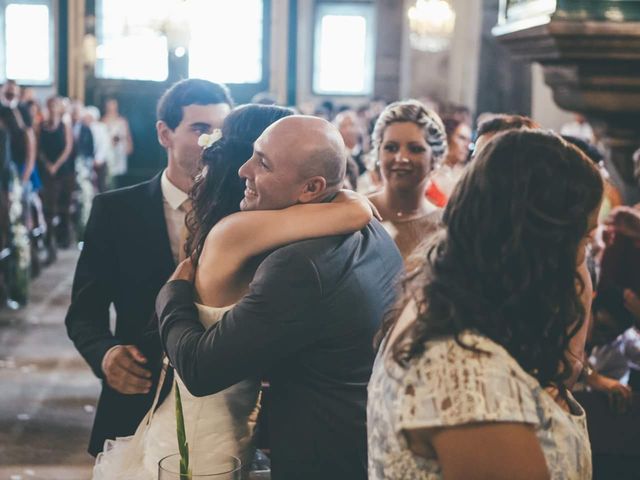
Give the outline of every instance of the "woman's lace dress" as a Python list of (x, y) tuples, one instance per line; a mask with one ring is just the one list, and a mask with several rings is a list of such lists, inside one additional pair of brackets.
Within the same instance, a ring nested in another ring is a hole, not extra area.
[[(243, 466), (248, 466), (253, 458), (254, 449), (252, 444), (253, 432), (258, 411), (260, 384), (258, 379), (248, 379), (215, 394), (200, 398), (192, 396), (176, 373), (175, 377), (180, 389), (191, 465), (195, 467), (204, 459), (199, 458), (198, 452), (217, 453), (236, 456), (241, 459)], [(108, 479), (155, 480), (158, 474), (158, 462), (164, 457), (178, 452), (176, 429), (174, 385), (170, 394), (152, 415), (153, 408), (142, 421), (134, 435), (106, 441), (103, 453), (98, 455), (93, 474), (94, 480)], [(230, 307), (217, 308), (197, 304), (200, 321), (207, 328), (218, 321)]]
[(474, 345), (491, 355), (483, 355), (463, 348), (451, 338), (431, 341), (420, 358), (414, 359), (405, 370), (383, 353), (384, 343), (377, 356), (368, 389), (368, 431), (369, 479), (412, 479), (435, 480), (443, 478), (437, 458), (425, 458), (415, 455), (409, 450), (402, 430), (458, 426), (480, 422), (519, 422), (533, 425), (547, 463), (551, 479), (592, 479), (591, 453), (584, 410), (569, 394), (569, 402), (573, 414), (562, 409), (531, 375), (526, 373), (506, 350), (486, 337), (466, 332), (462, 337), (463, 343)]

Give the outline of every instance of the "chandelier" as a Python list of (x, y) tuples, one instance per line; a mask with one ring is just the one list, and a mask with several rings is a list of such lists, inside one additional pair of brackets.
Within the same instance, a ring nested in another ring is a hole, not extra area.
[(432, 52), (437, 52), (445, 50), (449, 45), (454, 28), (456, 15), (450, 4), (447, 0), (416, 0), (415, 6), (410, 7), (408, 11), (409, 24), (410, 28), (410, 42), (413, 48), (423, 51)]

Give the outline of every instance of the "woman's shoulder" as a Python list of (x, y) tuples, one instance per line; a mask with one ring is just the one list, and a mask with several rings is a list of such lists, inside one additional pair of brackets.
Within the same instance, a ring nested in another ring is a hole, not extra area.
[[(484, 391), (486, 389), (503, 389), (507, 385), (518, 385), (518, 388), (511, 388), (512, 392), (523, 389), (532, 392), (540, 389), (539, 383), (521, 367), (517, 361), (503, 347), (486, 336), (469, 330), (461, 333), (457, 338), (453, 336), (445, 336), (430, 340), (425, 343), (425, 350), (421, 356), (412, 360), (409, 365), (409, 370), (407, 378), (425, 378), (429, 376), (439, 379), (439, 385), (447, 390), (455, 389)], [(426, 385), (426, 389), (435, 388), (434, 385)]]
[(538, 424), (535, 385), (505, 349), (487, 337), (470, 331), (464, 331), (457, 340), (453, 335), (426, 341), (424, 354), (410, 364), (403, 381), (403, 391), (407, 393), (403, 406), (405, 428), (420, 426), (451, 426), (473, 422), (496, 421), (511, 421)]
[(511, 369), (514, 365), (521, 369), (515, 359), (503, 347), (486, 336), (471, 330), (464, 330), (457, 338), (452, 335), (444, 336), (429, 340), (425, 344), (425, 353), (422, 358), (422, 362), (430, 363), (437, 359), (445, 358), (450, 363), (456, 364), (461, 362), (469, 365), (488, 366), (500, 368)]

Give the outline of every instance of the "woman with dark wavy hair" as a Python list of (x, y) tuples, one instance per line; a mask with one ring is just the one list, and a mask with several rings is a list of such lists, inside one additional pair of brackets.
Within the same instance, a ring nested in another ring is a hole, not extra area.
[[(285, 244), (310, 238), (351, 233), (365, 227), (375, 213), (366, 198), (353, 193), (341, 192), (331, 203), (296, 205), (282, 210), (239, 212), (245, 186), (238, 174), (239, 167), (253, 155), (253, 143), (269, 125), (293, 113), (290, 109), (273, 106), (247, 105), (237, 108), (227, 116), (221, 130), (204, 136), (205, 146), (202, 156), (202, 168), (190, 193), (192, 208), (186, 219), (189, 232), (184, 254), (190, 256), (197, 268), (195, 284), (200, 303), (196, 303), (201, 323), (207, 328), (216, 323), (245, 292), (257, 266), (251, 259), (264, 252)], [(248, 378), (218, 393), (202, 397), (193, 397), (176, 373), (176, 383), (180, 388), (187, 440), (190, 448), (190, 463), (202, 469), (219, 465), (219, 454), (237, 456), (244, 467), (242, 478), (246, 478), (254, 452), (253, 431), (259, 406), (260, 378)], [(132, 437), (118, 438), (98, 457), (93, 479), (133, 478), (148, 480), (157, 478), (158, 463), (161, 459), (178, 451), (176, 436), (176, 406), (174, 388), (159, 407), (153, 406)]]
[(427, 257), (428, 280), (398, 317), (387, 320), (379, 336), (379, 350), (369, 387), (368, 421), (369, 435), (369, 473), (371, 479), (544, 479), (591, 479), (591, 458), (584, 411), (568, 391), (583, 351), (592, 286), (585, 265), (585, 246), (595, 227), (603, 190), (600, 173), (581, 151), (551, 133), (539, 131), (513, 131), (499, 134), (486, 145), (456, 187), (444, 213), (445, 232)]

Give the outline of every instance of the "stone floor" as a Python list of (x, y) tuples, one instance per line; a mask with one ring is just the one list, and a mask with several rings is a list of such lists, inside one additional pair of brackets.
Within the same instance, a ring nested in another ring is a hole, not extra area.
[(93, 419), (94, 409), (99, 389), (99, 383), (66, 336), (64, 317), (69, 303), (73, 272), (78, 255), (77, 250), (60, 251), (58, 261), (47, 269), (31, 284), (31, 301), (27, 307), (14, 311), (4, 308), (0, 312), (0, 479), (21, 480), (39, 479), (58, 480), (90, 479), (93, 460), (85, 450)]

